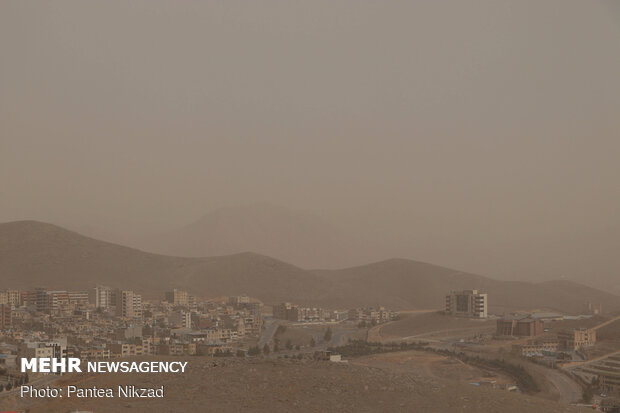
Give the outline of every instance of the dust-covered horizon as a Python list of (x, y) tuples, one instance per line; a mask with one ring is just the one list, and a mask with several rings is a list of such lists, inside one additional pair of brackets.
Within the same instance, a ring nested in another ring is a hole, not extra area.
[(197, 246), (216, 252), (250, 248), (305, 267), (343, 267), (394, 257), (410, 258), (505, 279), (610, 278), (619, 274), (620, 196), (617, 180), (620, 170), (620, 81), (620, 8), (615, 1), (524, 1), (420, 2), (322, 1), (306, 2), (220, 2), (112, 1), (100, 3), (5, 1), (0, 6), (0, 222), (34, 219), (61, 225), (98, 238), (153, 250), (198, 253)]

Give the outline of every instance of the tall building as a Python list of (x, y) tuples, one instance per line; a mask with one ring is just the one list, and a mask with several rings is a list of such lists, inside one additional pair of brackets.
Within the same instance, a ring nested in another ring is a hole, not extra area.
[(96, 308), (100, 308), (105, 309), (111, 308), (115, 306), (114, 294), (114, 290), (109, 287), (101, 285), (97, 285), (95, 288), (95, 304)]
[(8, 305), (13, 307), (17, 307), (21, 306), (21, 295), (19, 290), (8, 290), (6, 291), (7, 295)]
[(89, 304), (89, 300), (88, 293), (87, 291), (70, 291), (68, 292), (67, 292), (69, 304), (74, 306), (76, 307), (80, 307), (85, 306)]
[(227, 303), (235, 307), (239, 307), (250, 303), (250, 297), (245, 294), (238, 296), (230, 296)]
[(488, 304), (488, 298), (486, 293), (479, 293), (478, 290), (464, 290), (462, 291), (453, 291), (446, 296), (446, 302), (445, 313), (451, 315), (478, 318), (486, 318), (488, 314), (487, 310)]
[(28, 306), (39, 312), (48, 313), (56, 310), (61, 306), (68, 303), (68, 295), (66, 291), (51, 291), (44, 288), (34, 288), (36, 289), (27, 291), (23, 297), (22, 297), (24, 305)]
[(116, 310), (116, 315), (120, 317), (131, 318), (142, 318), (142, 310), (141, 295), (137, 294), (130, 290), (116, 290), (115, 294)]
[(165, 300), (171, 304), (175, 305), (184, 306), (189, 306), (189, 296), (187, 292), (180, 290), (174, 289), (165, 293)]
[(299, 307), (290, 303), (283, 303), (273, 306), (273, 318), (280, 319), (292, 321), (299, 321)]
[(4, 329), (10, 327), (12, 324), (12, 319), (11, 306), (7, 304), (0, 304), (0, 329)]

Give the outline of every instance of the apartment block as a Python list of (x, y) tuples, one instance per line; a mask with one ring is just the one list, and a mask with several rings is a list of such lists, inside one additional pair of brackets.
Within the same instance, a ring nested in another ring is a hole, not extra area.
[(462, 291), (453, 291), (446, 296), (445, 309), (446, 314), (458, 316), (477, 318), (486, 318), (488, 315), (488, 297), (486, 293), (479, 293), (478, 290), (464, 290)]
[(21, 295), (19, 290), (12, 290), (8, 289), (10, 290), (6, 290), (8, 305), (13, 307), (17, 307), (21, 306), (22, 302), (21, 301)]
[(567, 350), (579, 350), (579, 349), (593, 346), (596, 342), (596, 330), (592, 329), (582, 328), (570, 330), (563, 331), (558, 333), (558, 338), (563, 348)]
[(115, 291), (111, 288), (106, 286), (100, 285), (95, 286), (95, 304), (96, 308), (108, 309), (115, 307)]
[(280, 319), (292, 321), (299, 321), (300, 317), (299, 307), (290, 303), (281, 303), (273, 307), (273, 318)]
[(115, 293), (116, 315), (120, 317), (131, 318), (142, 318), (142, 308), (141, 295), (137, 294), (130, 290), (116, 290)]
[(165, 301), (171, 304), (181, 306), (189, 306), (190, 302), (188, 292), (180, 290), (175, 289), (165, 293)]
[(7, 304), (0, 304), (0, 329), (4, 329), (8, 328), (12, 326), (12, 313), (11, 306)]

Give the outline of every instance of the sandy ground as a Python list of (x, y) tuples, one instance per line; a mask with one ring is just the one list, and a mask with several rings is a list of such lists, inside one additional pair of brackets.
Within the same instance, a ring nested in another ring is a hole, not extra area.
[[(90, 410), (96, 412), (223, 412), (424, 412), (549, 412), (578, 412), (576, 408), (539, 398), (465, 384), (444, 377), (453, 366), (446, 366), (446, 370), (431, 357), (423, 363), (412, 354), (411, 358), (395, 355), (378, 361), (379, 365), (348, 363), (334, 363), (313, 361), (220, 359), (190, 358), (190, 369), (184, 374), (141, 374), (114, 374), (66, 375), (59, 384), (63, 386), (72, 383), (85, 387), (112, 387), (122, 384), (150, 387), (165, 386), (165, 397), (161, 399), (94, 398), (88, 399), (23, 399), (12, 397), (0, 400), (0, 410), (29, 408), (31, 413), (66, 412), (74, 410)], [(415, 370), (408, 367), (430, 363), (429, 371), (422, 369)], [(396, 363), (406, 363), (398, 369), (385, 368)], [(465, 375), (478, 373), (459, 367)]]

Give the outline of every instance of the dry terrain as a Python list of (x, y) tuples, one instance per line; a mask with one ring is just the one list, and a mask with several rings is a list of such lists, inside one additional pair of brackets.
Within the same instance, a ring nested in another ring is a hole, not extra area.
[[(97, 412), (166, 412), (193, 411), (227, 413), (232, 412), (413, 412), (495, 412), (499, 413), (576, 412), (580, 409), (548, 400), (485, 387), (477, 387), (446, 377), (453, 366), (442, 366), (440, 361), (428, 371), (419, 367), (417, 359), (408, 360), (399, 368), (393, 368), (395, 355), (386, 358), (382, 365), (366, 366), (367, 358), (361, 358), (358, 363), (334, 363), (305, 360), (256, 360), (190, 358), (190, 370), (184, 375), (144, 374), (126, 374), (68, 375), (62, 378), (60, 385), (75, 384), (86, 387), (104, 387), (128, 384), (139, 386), (165, 386), (164, 400), (150, 399), (88, 399), (20, 400), (14, 397), (0, 399), (0, 409), (29, 408), (31, 413), (63, 413), (75, 410), (91, 410)], [(457, 370), (478, 378), (477, 372), (468, 373), (466, 367)]]
[(495, 320), (480, 320), (447, 316), (438, 312), (428, 312), (412, 314), (400, 320), (375, 327), (379, 341), (426, 339), (447, 338), (455, 336), (462, 337), (493, 331), (496, 324)]

